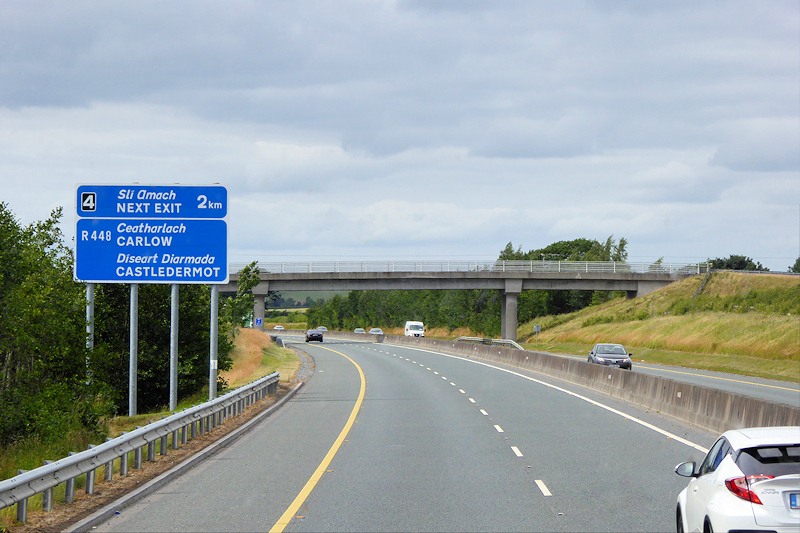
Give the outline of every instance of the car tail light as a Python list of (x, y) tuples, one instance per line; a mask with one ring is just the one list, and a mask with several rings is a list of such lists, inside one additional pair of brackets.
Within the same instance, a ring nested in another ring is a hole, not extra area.
[(770, 479), (773, 479), (773, 476), (763, 475), (754, 475), (745, 477), (733, 478), (726, 480), (725, 483), (726, 487), (735, 495), (740, 498), (755, 504), (762, 504), (762, 503), (756, 494), (750, 490), (749, 485), (753, 483)]

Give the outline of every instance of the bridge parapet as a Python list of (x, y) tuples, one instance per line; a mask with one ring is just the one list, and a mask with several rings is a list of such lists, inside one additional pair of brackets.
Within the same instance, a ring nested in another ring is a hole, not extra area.
[[(554, 261), (550, 260), (534, 261), (454, 261), (446, 260), (424, 261), (399, 261), (370, 261), (366, 262), (350, 261), (271, 262), (258, 263), (258, 270), (263, 273), (291, 274), (320, 273), (395, 273), (426, 272), (430, 273), (449, 272), (503, 272), (560, 273), (598, 273), (675, 274), (690, 275), (706, 273), (709, 267), (708, 263), (623, 262), (607, 261)], [(230, 274), (237, 274), (247, 263), (230, 263)]]

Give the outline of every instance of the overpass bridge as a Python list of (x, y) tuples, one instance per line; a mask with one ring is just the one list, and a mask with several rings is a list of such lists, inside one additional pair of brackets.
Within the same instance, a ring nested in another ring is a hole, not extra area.
[[(263, 323), (266, 296), (269, 291), (339, 291), (362, 290), (426, 290), (483, 289), (498, 290), (503, 298), (501, 324), (502, 338), (516, 341), (517, 321), (517, 297), (524, 290), (594, 290), (625, 291), (629, 299), (643, 295), (686, 277), (706, 273), (709, 267), (707, 263), (683, 264), (658, 262), (650, 263), (576, 261), (382, 261), (360, 262), (324, 261), (318, 262), (258, 263), (260, 283), (252, 290), (255, 296), (254, 319), (261, 318)], [(236, 292), (239, 273), (246, 264), (231, 264), (229, 284), (220, 286), (220, 292)]]

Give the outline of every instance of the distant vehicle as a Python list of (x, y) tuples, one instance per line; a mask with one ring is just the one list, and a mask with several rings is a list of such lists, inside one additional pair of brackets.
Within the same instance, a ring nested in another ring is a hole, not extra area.
[(316, 329), (320, 331), (326, 332), (329, 330), (324, 326), (318, 326), (314, 329)]
[(369, 330), (369, 334), (383, 335), (384, 334), (381, 328), (372, 328)]
[(690, 478), (689, 485), (678, 494), (676, 513), (676, 528), (678, 532), (701, 531), (754, 531), (797, 532), (800, 524), (800, 426), (751, 428), (727, 431), (720, 436), (699, 466), (692, 462), (681, 463), (674, 468), (678, 475)]
[(424, 326), (423, 322), (417, 321), (406, 321), (405, 326), (404, 335), (412, 337), (424, 337)]
[(276, 330), (284, 330), (284, 326), (280, 325), (275, 325), (273, 329)]
[(356, 333), (365, 334), (366, 332), (364, 328), (355, 328), (354, 333)]
[(316, 341), (323, 342), (323, 332), (318, 329), (311, 329), (306, 332), (305, 342)]
[(632, 370), (632, 362), (631, 358), (632, 354), (627, 352), (623, 345), (617, 344), (601, 343), (595, 345), (589, 353), (587, 362), (610, 366), (614, 366), (630, 370)]

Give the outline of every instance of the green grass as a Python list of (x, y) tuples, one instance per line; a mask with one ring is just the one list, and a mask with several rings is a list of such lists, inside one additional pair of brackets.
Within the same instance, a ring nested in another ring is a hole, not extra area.
[[(712, 274), (701, 294), (694, 296), (704, 276), (696, 276), (632, 300), (621, 298), (565, 315), (541, 317), (519, 327), (518, 337), (526, 348), (585, 355), (596, 342), (617, 342), (625, 345), (638, 361), (719, 371), (796, 382), (800, 382), (800, 276), (750, 275), (725, 272)], [(541, 326), (537, 348), (534, 328), (537, 324)]]
[[(626, 343), (627, 350), (633, 353), (633, 358), (634, 363), (638, 362), (698, 369), (793, 382), (800, 382), (798, 366), (797, 362), (772, 361), (746, 356), (714, 354), (705, 354), (638, 347)], [(594, 343), (586, 344), (572, 342), (564, 343), (521, 343), (525, 349), (575, 355), (585, 359)]]

